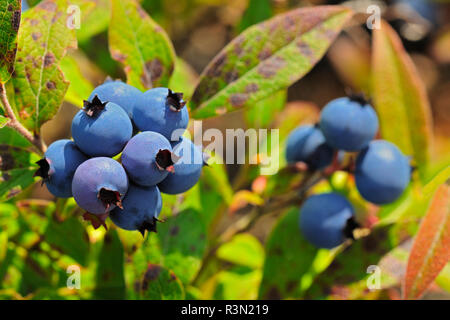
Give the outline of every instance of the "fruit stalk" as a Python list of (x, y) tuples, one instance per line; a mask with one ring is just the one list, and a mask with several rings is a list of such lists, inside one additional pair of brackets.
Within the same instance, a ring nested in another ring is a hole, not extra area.
[(6, 89), (3, 83), (0, 83), (0, 98), (2, 103), (4, 107), (6, 117), (10, 119), (9, 120), (6, 125), (7, 126), (15, 130), (29, 141), (31, 142), (35, 150), (39, 155), (43, 155), (46, 150), (46, 147), (40, 136), (34, 135), (23, 126), (17, 119), (7, 97), (6, 93)]

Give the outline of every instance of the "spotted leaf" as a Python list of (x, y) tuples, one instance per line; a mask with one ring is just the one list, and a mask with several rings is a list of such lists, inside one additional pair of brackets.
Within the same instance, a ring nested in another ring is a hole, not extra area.
[(267, 97), (284, 88), (303, 77), (322, 57), (352, 14), (349, 9), (338, 6), (319, 6), (311, 8), (303, 8), (291, 11), (251, 27), (246, 30), (223, 49), (212, 61), (203, 72), (190, 104), (193, 116), (197, 118), (204, 118), (221, 114), (246, 106), (252, 105), (256, 102)]

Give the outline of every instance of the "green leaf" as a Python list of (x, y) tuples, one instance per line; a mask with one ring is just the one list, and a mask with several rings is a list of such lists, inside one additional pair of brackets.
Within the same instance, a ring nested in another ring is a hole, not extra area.
[(116, 231), (117, 230), (111, 229), (105, 235), (102, 248), (98, 260), (96, 276), (96, 287), (94, 293), (94, 298), (99, 299), (125, 299), (125, 293), (124, 262), (124, 249)]
[(17, 48), (17, 36), (20, 24), (21, 14), (21, 0), (0, 0), (0, 44), (1, 42), (0, 51), (0, 83), (4, 83), (9, 80), (14, 70), (14, 65)]
[(61, 252), (61, 253), (69, 256), (82, 265), (86, 267), (89, 250), (89, 239), (84, 227), (77, 217), (71, 217), (61, 222), (56, 221), (51, 218), (44, 235), (45, 240), (55, 249)]
[(262, 267), (264, 260), (264, 249), (258, 239), (248, 233), (243, 234), (239, 234), (233, 237), (231, 241), (226, 243), (219, 247), (216, 254), (218, 258), (235, 264), (237, 265), (246, 266), (253, 269), (257, 269)]
[(393, 234), (395, 228), (394, 224), (373, 229), (370, 235), (354, 242), (342, 252), (341, 251), (323, 273), (318, 275), (306, 293), (305, 297), (309, 299), (315, 299), (334, 298), (333, 294), (338, 294), (337, 298), (346, 299), (356, 299), (367, 290), (367, 279), (372, 274), (367, 272), (367, 268), (372, 265), (378, 265), (381, 259), (399, 243)]
[(215, 191), (223, 200), (225, 204), (230, 205), (233, 198), (233, 191), (229, 182), (225, 166), (219, 163), (217, 157), (215, 160), (211, 158), (208, 162), (212, 163), (211, 164), (203, 168), (203, 173), (202, 182)]
[[(207, 239), (206, 236), (206, 228), (198, 211), (191, 209), (187, 209), (174, 216), (168, 218), (166, 222), (158, 225), (158, 237), (160, 245), (162, 257), (159, 263), (165, 267), (175, 272), (183, 283), (189, 283), (197, 273), (200, 268), (203, 256), (205, 252)], [(152, 248), (147, 249), (152, 251)]]
[(249, 107), (246, 111), (246, 118), (248, 127), (253, 128), (267, 128), (273, 121), (278, 112), (282, 110), (285, 105), (287, 98), (287, 90), (280, 90), (269, 97), (260, 101), (256, 102), (254, 106)]
[(143, 279), (141, 283), (141, 296), (143, 299), (154, 300), (180, 300), (184, 299), (184, 290), (181, 282), (176, 276), (173, 272), (161, 266), (153, 264), (150, 264), (147, 269), (144, 275)]
[(136, 1), (132, 0), (112, 0), (112, 16), (109, 28), (109, 46), (112, 58), (124, 64), (128, 83), (142, 90), (160, 86), (167, 86), (169, 80), (174, 68), (175, 52), (169, 38), (163, 29), (152, 20)]
[(104, 14), (110, 12), (110, 0), (94, 0), (90, 1), (84, 0), (78, 0), (75, 2), (80, 2), (81, 17), (81, 21), (80, 28), (76, 30), (77, 39), (81, 43), (106, 30), (108, 26), (110, 19), (110, 14)]
[(268, 19), (272, 16), (272, 8), (270, 0), (249, 0), (248, 6), (244, 13), (239, 26), (239, 31), (241, 32), (250, 26)]
[(183, 60), (177, 57), (175, 61), (175, 68), (169, 83), (169, 88), (176, 92), (183, 92), (185, 100), (189, 100), (192, 95), (195, 88), (195, 84), (197, 81), (198, 75), (192, 67)]
[(212, 293), (207, 290), (202, 290), (202, 299), (229, 300), (256, 300), (258, 297), (258, 289), (261, 279), (262, 274), (261, 270), (249, 270), (242, 267), (235, 267), (226, 271), (221, 271), (210, 279), (206, 285), (206, 287), (211, 286), (211, 282), (214, 282)]
[(0, 115), (0, 129), (1, 129), (6, 126), (9, 121), (9, 118), (6, 117), (2, 115)]
[(67, 92), (65, 96), (65, 100), (71, 103), (76, 106), (81, 107), (83, 106), (83, 100), (87, 99), (95, 87), (85, 78), (80, 69), (76, 60), (71, 56), (65, 56), (61, 61), (60, 65), (65, 77), (70, 81), (70, 85)]
[(10, 127), (5, 127), (0, 130), (0, 198), (0, 202), (13, 197), (29, 186), (34, 183), (34, 173), (37, 167), (34, 163), (41, 158), (36, 154), (31, 152), (27, 149), (31, 146), (29, 142)]
[(17, 116), (22, 123), (35, 134), (39, 134), (41, 125), (52, 118), (57, 113), (69, 85), (59, 67), (59, 62), (66, 53), (67, 48), (76, 48), (75, 32), (66, 26), (67, 18), (67, 0), (46, 0), (25, 12), (19, 34), (18, 52), (15, 67), (15, 71), (12, 76), (13, 92), (8, 92)]
[(425, 86), (420, 77), (411, 59), (403, 47), (399, 37), (387, 22), (382, 22), (380, 29), (374, 29), (372, 63), (372, 94), (380, 121), (382, 137), (396, 144), (405, 154), (413, 156), (419, 170), (422, 181), (425, 179), (428, 165), (430, 160), (432, 133), (432, 121), (431, 110)]
[[(333, 255), (332, 251), (324, 250), (320, 251), (305, 240), (301, 234), (298, 226), (299, 208), (291, 208), (280, 220), (274, 228), (269, 237), (266, 244), (266, 259), (264, 265), (263, 276), (259, 293), (259, 297), (263, 299), (279, 299), (291, 297), (300, 297), (304, 289), (309, 286), (312, 278), (326, 268), (331, 261)], [(315, 260), (319, 254), (320, 260)]]
[(322, 57), (328, 48), (352, 14), (351, 10), (337, 6), (319, 6), (294, 10), (249, 28), (236, 38), (222, 50), (204, 70), (190, 104), (193, 118), (204, 118), (221, 114), (246, 106), (250, 106), (259, 100), (263, 99), (288, 86), (304, 76)]

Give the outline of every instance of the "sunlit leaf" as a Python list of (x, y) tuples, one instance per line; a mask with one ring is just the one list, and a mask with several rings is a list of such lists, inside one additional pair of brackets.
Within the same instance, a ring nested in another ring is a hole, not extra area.
[(303, 8), (291, 11), (249, 28), (236, 38), (221, 51), (204, 70), (190, 104), (193, 118), (204, 118), (221, 114), (246, 106), (250, 106), (259, 100), (263, 99), (288, 86), (302, 77), (318, 62), (352, 14), (351, 10), (338, 6), (320, 6), (309, 8)]
[(8, 81), (14, 70), (14, 65), (17, 48), (17, 38), (21, 17), (21, 0), (1, 0), (0, 3), (0, 44), (1, 42), (0, 51), (0, 83), (4, 83)]
[(65, 56), (61, 61), (61, 68), (63, 72), (65, 77), (70, 81), (70, 85), (64, 99), (69, 102), (79, 107), (83, 107), (83, 100), (87, 99), (95, 87), (85, 78), (81, 72), (80, 67), (75, 59), (71, 56)]
[(218, 248), (217, 253), (217, 257), (223, 260), (239, 265), (246, 266), (252, 268), (261, 268), (263, 264), (264, 260), (264, 249), (258, 239), (256, 239), (252, 234), (247, 233), (245, 234), (239, 234), (232, 238), (232, 240), (224, 244)]
[(142, 90), (167, 85), (174, 68), (175, 53), (169, 38), (163, 29), (152, 20), (136, 1), (132, 0), (112, 0), (112, 12), (111, 21), (109, 27), (109, 46), (112, 57), (124, 65), (128, 83)]
[(432, 122), (430, 105), (427, 96), (426, 89), (412, 61), (403, 47), (400, 39), (387, 22), (381, 22), (381, 29), (374, 29), (372, 68), (372, 94), (380, 121), (382, 137), (396, 144), (404, 153), (413, 157), (419, 169), (422, 179), (424, 179), (431, 152), (432, 128)]
[(52, 118), (57, 113), (69, 85), (59, 66), (59, 62), (66, 53), (67, 48), (73, 48), (77, 45), (74, 31), (66, 26), (68, 17), (66, 0), (44, 0), (35, 7), (26, 11), (23, 16), (19, 36), (18, 50), (15, 67), (15, 71), (12, 76), (13, 92), (8, 92), (17, 115), (22, 123), (33, 132), (39, 134), (41, 125)]

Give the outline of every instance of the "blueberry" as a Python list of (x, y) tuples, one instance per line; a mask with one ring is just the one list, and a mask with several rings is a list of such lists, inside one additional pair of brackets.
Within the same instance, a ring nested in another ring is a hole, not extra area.
[(411, 174), (411, 168), (409, 164), (409, 158), (403, 155), (401, 151), (392, 143), (382, 140), (375, 140), (370, 143), (368, 147), (359, 154), (356, 161), (355, 178), (357, 189), (364, 199), (376, 204), (387, 204), (392, 202), (399, 198), (409, 183)]
[(122, 163), (126, 170), (130, 178), (133, 182), (142, 186), (151, 186), (157, 184), (167, 177), (169, 171), (173, 171), (172, 150), (170, 142), (163, 136), (156, 132), (146, 131), (138, 134), (131, 139), (124, 148), (122, 155)]
[(91, 103), (96, 95), (101, 101), (105, 101), (114, 103), (120, 106), (128, 115), (132, 120), (132, 110), (136, 97), (142, 94), (142, 92), (136, 88), (123, 82), (120, 80), (112, 81), (114, 80), (107, 80), (102, 84), (96, 87), (91, 94), (88, 99)]
[(162, 208), (162, 198), (159, 190), (157, 186), (142, 187), (132, 183), (130, 185), (127, 194), (123, 200), (123, 209), (117, 207), (111, 211), (110, 216), (111, 220), (119, 227), (126, 230), (138, 230), (144, 235), (146, 230), (149, 231), (156, 231), (156, 225), (157, 219)]
[(177, 161), (174, 165), (174, 172), (169, 173), (165, 179), (158, 184), (160, 191), (167, 194), (177, 194), (185, 192), (194, 186), (198, 181), (200, 177), (203, 165), (204, 165), (203, 156), (201, 149), (193, 144), (189, 139), (180, 136), (180, 141), (174, 142), (171, 143), (173, 149), (173, 153), (178, 157)]
[(147, 91), (137, 97), (133, 110), (133, 117), (135, 124), (140, 131), (154, 131), (161, 134), (171, 141), (177, 141), (182, 134), (181, 130), (173, 138), (172, 135), (176, 129), (181, 129), (186, 129), (189, 121), (189, 115), (185, 103), (182, 99), (182, 93), (173, 93), (170, 89), (164, 88), (155, 88)]
[(129, 183), (126, 173), (122, 166), (116, 161), (110, 158), (102, 157), (89, 159), (80, 165), (75, 172), (72, 184), (73, 195), (75, 200), (80, 207), (92, 214), (103, 214), (112, 210), (117, 206), (122, 207), (121, 201), (127, 192)]
[(46, 151), (43, 159), (37, 162), (40, 167), (36, 172), (35, 176), (39, 176), (42, 177), (50, 193), (57, 197), (64, 198), (72, 197), (72, 181), (75, 171), (79, 165), (89, 158), (79, 150), (73, 141), (66, 139), (53, 142)]
[(336, 193), (323, 193), (325, 194), (314, 195), (308, 198), (300, 209), (299, 225), (303, 235), (310, 243), (319, 248), (324, 248), (331, 249), (343, 243), (346, 238), (352, 238), (352, 232), (357, 226), (354, 217), (354, 209), (347, 199)]
[(85, 107), (76, 114), (72, 122), (72, 132), (73, 138), (78, 147), (86, 154), (93, 157), (102, 156), (112, 157), (120, 153), (132, 135), (132, 124), (130, 119), (125, 111), (121, 107), (114, 103), (102, 102), (97, 96), (91, 102), (85, 101)]
[(321, 112), (320, 127), (325, 137), (328, 144), (334, 148), (347, 151), (359, 151), (368, 145), (368, 144), (375, 136), (378, 130), (379, 123), (378, 118), (374, 110), (365, 100), (360, 97), (350, 97), (352, 98), (343, 97), (329, 102)]
[(325, 138), (318, 127), (309, 125), (298, 126), (288, 137), (286, 148), (286, 159), (288, 163), (293, 163), (301, 161), (306, 163), (313, 169), (321, 169), (331, 164), (333, 157), (333, 150), (326, 142)]

